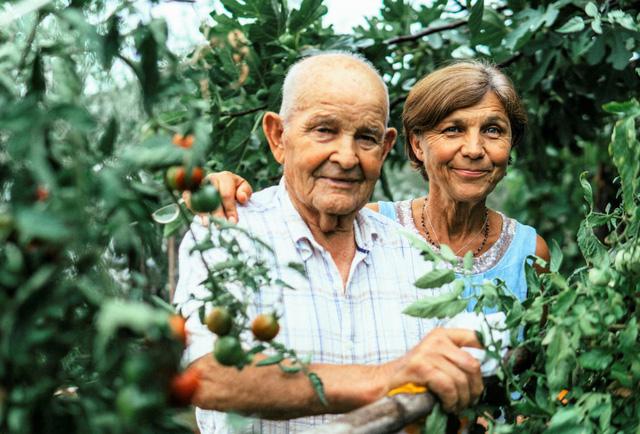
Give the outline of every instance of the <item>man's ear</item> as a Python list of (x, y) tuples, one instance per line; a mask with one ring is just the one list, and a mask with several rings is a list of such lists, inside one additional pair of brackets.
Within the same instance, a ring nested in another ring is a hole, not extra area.
[(397, 136), (397, 130), (394, 128), (388, 128), (385, 132), (383, 147), (383, 160), (384, 160), (392, 148), (396, 140)]
[(276, 112), (267, 112), (263, 119), (263, 129), (270, 146), (271, 151), (274, 157), (280, 164), (284, 164), (284, 157), (283, 136), (284, 128), (282, 119)]
[(424, 161), (423, 149), (422, 149), (420, 137), (419, 137), (413, 132), (412, 131), (409, 135), (409, 140), (412, 147), (413, 151), (419, 161)]

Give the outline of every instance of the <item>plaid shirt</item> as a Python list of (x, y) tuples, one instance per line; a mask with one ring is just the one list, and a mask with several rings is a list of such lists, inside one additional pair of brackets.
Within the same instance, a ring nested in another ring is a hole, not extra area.
[[(415, 288), (413, 282), (432, 268), (401, 234), (404, 230), (400, 225), (366, 208), (358, 212), (354, 223), (356, 250), (345, 290), (341, 276), (329, 253), (315, 242), (309, 229), (293, 206), (282, 181), (278, 186), (255, 193), (247, 204), (239, 207), (239, 224), (274, 248), (270, 261), (273, 277), (284, 281), (295, 289), (272, 286), (262, 287), (250, 306), (249, 318), (262, 311), (271, 311), (275, 305), (283, 315), (280, 320), (281, 330), (276, 340), (293, 349), (303, 358), (311, 351), (313, 363), (344, 364), (381, 364), (402, 356), (437, 325), (437, 321), (412, 318), (401, 312), (416, 299), (435, 293)], [(180, 305), (185, 316), (190, 316), (186, 325), (191, 338), (184, 358), (190, 363), (212, 351), (215, 337), (200, 321), (196, 310), (202, 303), (189, 298), (191, 294), (201, 298), (209, 293), (200, 285), (207, 275), (198, 252), (189, 254), (195, 242), (190, 232), (181, 243), (179, 256), (180, 276), (174, 301)], [(243, 428), (229, 428), (225, 413), (197, 409), (198, 422), (202, 433), (227, 432), (265, 432), (272, 433), (299, 432), (332, 421), (336, 415), (323, 415), (283, 421), (253, 420)], [(190, 228), (198, 240), (206, 239), (210, 231), (195, 222)], [(205, 257), (210, 264), (223, 259), (221, 252), (207, 251)], [(308, 279), (286, 265), (291, 262), (303, 264)], [(255, 249), (255, 243), (240, 241), (243, 251)]]

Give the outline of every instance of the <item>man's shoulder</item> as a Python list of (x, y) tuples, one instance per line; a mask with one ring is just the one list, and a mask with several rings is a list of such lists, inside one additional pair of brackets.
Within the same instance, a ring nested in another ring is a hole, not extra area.
[(277, 204), (277, 199), (279, 195), (279, 186), (275, 185), (275, 186), (268, 187), (252, 194), (251, 198), (244, 204), (237, 204), (238, 210), (247, 213), (260, 212), (264, 212), (275, 208)]

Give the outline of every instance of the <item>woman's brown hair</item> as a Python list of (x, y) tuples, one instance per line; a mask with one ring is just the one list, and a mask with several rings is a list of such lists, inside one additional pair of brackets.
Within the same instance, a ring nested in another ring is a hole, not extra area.
[(432, 129), (454, 111), (470, 107), (481, 101), (487, 93), (492, 92), (496, 95), (502, 104), (511, 124), (511, 144), (514, 148), (523, 137), (527, 123), (526, 110), (522, 101), (509, 78), (494, 65), (478, 60), (458, 61), (438, 69), (421, 79), (414, 85), (407, 98), (402, 115), (405, 150), (411, 162), (411, 166), (419, 171), (426, 181), (428, 177), (423, 162), (419, 160), (413, 151), (410, 140), (410, 134), (420, 135), (424, 131)]

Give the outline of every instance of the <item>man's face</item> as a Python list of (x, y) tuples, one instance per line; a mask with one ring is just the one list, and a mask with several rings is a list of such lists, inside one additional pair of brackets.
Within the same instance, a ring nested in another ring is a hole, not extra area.
[(294, 205), (303, 216), (308, 213), (315, 214), (346, 215), (360, 210), (369, 199), (379, 175), (383, 161), (395, 139), (395, 130), (386, 130), (386, 96), (380, 83), (372, 72), (355, 69), (338, 69), (334, 67), (323, 71), (314, 70), (313, 77), (306, 77), (296, 100), (296, 109), (287, 123), (281, 136), (282, 156), (279, 161), (284, 163), (284, 175), (287, 188)]

